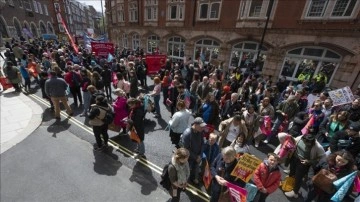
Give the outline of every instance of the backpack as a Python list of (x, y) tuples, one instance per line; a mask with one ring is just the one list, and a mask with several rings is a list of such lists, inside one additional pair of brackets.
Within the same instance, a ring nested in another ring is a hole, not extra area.
[(168, 170), (170, 166), (173, 166), (171, 162), (170, 162), (164, 166), (161, 176), (160, 184), (167, 190), (170, 190), (171, 186), (171, 182), (169, 177), (169, 173)]
[(111, 109), (112, 108), (108, 109), (108, 110), (102, 107), (98, 107), (106, 111), (104, 118), (101, 120), (106, 124), (111, 124), (114, 120), (115, 115)]

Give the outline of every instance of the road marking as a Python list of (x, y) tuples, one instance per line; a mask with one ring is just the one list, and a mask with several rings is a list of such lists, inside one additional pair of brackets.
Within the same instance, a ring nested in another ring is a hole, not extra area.
[[(157, 173), (161, 175), (162, 173), (162, 168), (153, 163), (146, 159), (140, 158), (141, 159), (135, 158), (136, 154), (125, 147), (121, 145), (110, 139), (109, 140), (109, 145), (111, 145), (114, 149), (118, 149), (123, 153), (124, 153), (140, 163), (145, 166), (149, 168)], [(65, 118), (70, 119), (68, 120), (84, 130), (92, 135), (93, 135), (93, 133), (92, 128), (86, 125), (82, 122), (73, 117), (68, 115), (66, 112), (62, 111), (59, 113)], [(190, 184), (189, 183), (186, 189), (192, 193), (194, 195), (204, 200), (205, 201), (209, 201), (210, 196), (206, 193)], [(38, 96), (34, 94), (29, 94), (27, 95), (31, 97), (48, 107), (50, 107), (50, 106), (49, 102)]]

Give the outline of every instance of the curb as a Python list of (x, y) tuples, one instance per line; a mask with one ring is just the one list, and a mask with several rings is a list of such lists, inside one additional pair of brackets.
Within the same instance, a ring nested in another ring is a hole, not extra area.
[(22, 93), (20, 93), (18, 98), (32, 110), (32, 115), (27, 126), (23, 128), (21, 132), (10, 140), (2, 143), (1, 145), (1, 149), (0, 153), (2, 153), (24, 140), (24, 139), (32, 133), (39, 127), (42, 122), (43, 110), (38, 104)]

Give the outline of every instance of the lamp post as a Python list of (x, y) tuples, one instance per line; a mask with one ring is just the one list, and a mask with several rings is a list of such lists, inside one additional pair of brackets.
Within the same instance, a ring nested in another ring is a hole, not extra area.
[(266, 16), (266, 21), (265, 26), (263, 30), (261, 41), (259, 47), (257, 55), (257, 60), (259, 60), (260, 55), (264, 40), (265, 35), (267, 30), (268, 24), (270, 17), (272, 9), (274, 2), (274, 0), (270, 0), (269, 3)]
[(102, 0), (100, 0), (101, 2), (101, 8), (102, 14), (103, 28), (103, 33), (105, 36), (106, 31), (105, 33), (105, 19), (103, 9), (103, 4)]

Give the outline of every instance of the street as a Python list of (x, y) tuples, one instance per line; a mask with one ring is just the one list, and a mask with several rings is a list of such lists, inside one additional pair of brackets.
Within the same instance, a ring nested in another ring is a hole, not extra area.
[[(145, 199), (149, 201), (165, 201), (171, 197), (164, 191), (159, 183), (163, 166), (170, 161), (173, 148), (168, 135), (168, 131), (164, 131), (170, 118), (170, 112), (161, 104), (162, 119), (155, 120), (150, 113), (146, 114), (146, 132), (145, 143), (147, 159), (135, 160), (133, 151), (134, 145), (127, 136), (118, 136), (114, 131), (109, 131), (111, 149), (106, 152), (93, 152), (93, 146), (95, 142), (91, 128), (87, 125), (88, 119), (79, 116), (83, 109), (71, 106), (74, 110), (74, 116), (69, 119), (63, 111), (61, 121), (56, 122), (49, 108), (49, 103), (42, 98), (38, 89), (34, 94), (28, 94), (30, 98), (41, 105), (44, 110), (42, 124), (24, 141), (4, 153), (1, 157), (2, 191), (1, 189), (2, 200), (11, 199), (17, 201), (48, 201), (47, 199), (54, 198), (58, 201), (95, 201), (99, 199), (106, 201), (131, 201), (129, 200), (121, 200), (127, 197), (133, 201), (141, 201)], [(208, 199), (203, 187), (189, 186), (188, 191), (182, 194), (181, 201), (204, 201)], [(265, 158), (266, 154), (274, 149), (274, 145), (263, 145), (256, 149), (251, 146), (251, 153), (261, 159)], [(277, 191), (268, 197), (267, 201), (289, 201), (279, 188)], [(69, 104), (72, 104), (73, 99), (69, 97)], [(302, 201), (301, 197), (293, 201)], [(307, 192), (302, 188), (303, 195)], [(148, 78), (148, 83), (153, 82)]]

